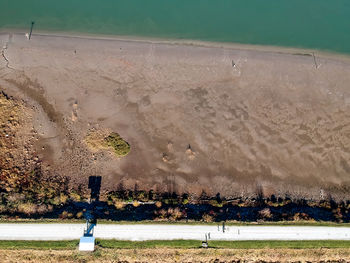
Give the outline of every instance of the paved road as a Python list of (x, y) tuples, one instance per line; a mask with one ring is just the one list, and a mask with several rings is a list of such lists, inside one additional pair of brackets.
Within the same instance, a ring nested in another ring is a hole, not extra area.
[[(225, 232), (222, 231), (222, 226), (208, 225), (164, 225), (148, 224), (144, 225), (140, 224), (129, 225), (119, 224), (100, 224), (95, 227), (94, 236), (98, 238), (128, 240), (159, 240), (186, 239), (203, 240), (206, 233), (210, 233), (210, 240), (350, 240), (350, 228), (342, 227), (282, 226), (227, 226)], [(64, 240), (79, 239), (82, 235), (85, 225), (83, 224), (0, 224), (0, 240)]]

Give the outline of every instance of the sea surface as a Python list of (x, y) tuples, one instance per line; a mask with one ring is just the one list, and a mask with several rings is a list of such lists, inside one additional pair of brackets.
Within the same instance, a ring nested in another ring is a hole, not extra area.
[(34, 30), (42, 30), (115, 35), (144, 36), (226, 42), (308, 48), (345, 53), (350, 53), (350, 0), (55, 0), (0, 0), (0, 29), (29, 29), (31, 21), (35, 21)]

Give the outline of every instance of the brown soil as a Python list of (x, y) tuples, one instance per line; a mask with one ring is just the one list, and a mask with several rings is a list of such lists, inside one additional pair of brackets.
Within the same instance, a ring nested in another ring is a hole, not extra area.
[[(346, 60), (317, 56), (319, 67), (315, 68), (312, 56), (238, 49), (231, 47), (210, 47), (122, 40), (103, 40), (48, 36), (35, 36), (28, 42), (24, 35), (0, 35), (0, 44), (8, 43), (5, 52), (8, 64), (1, 60), (0, 81), (1, 89), (27, 105), (31, 116), (24, 119), (37, 133), (36, 137), (24, 129), (16, 144), (22, 151), (28, 144), (32, 146), (45, 167), (58, 174), (70, 177), (72, 185), (85, 184), (90, 175), (102, 175), (102, 189), (114, 189), (122, 182), (127, 188), (134, 188), (135, 183), (144, 189), (163, 190), (194, 193), (198, 195), (204, 190), (209, 194), (249, 196), (261, 190), (264, 195), (277, 194), (319, 199), (331, 195), (337, 199), (349, 198), (350, 150), (350, 63)], [(90, 129), (115, 131), (131, 144), (132, 151), (124, 158), (115, 158), (105, 151), (91, 152), (83, 140)], [(19, 155), (18, 161), (26, 159), (25, 155)], [(232, 59), (237, 66), (232, 68)]]
[(64, 251), (52, 250), (0, 250), (0, 255), (3, 263), (14, 262), (95, 262), (121, 262), (125, 263), (146, 262), (157, 262), (161, 263), (172, 262), (201, 263), (208, 262), (217, 262), (224, 263), (247, 262), (252, 263), (257, 262), (261, 263), (266, 262), (350, 262), (350, 249), (205, 249), (157, 249), (100, 249), (93, 254), (69, 250)]
[(5, 189), (13, 187), (14, 182), (18, 180), (27, 173), (33, 171), (39, 167), (40, 167), (40, 161), (36, 155), (33, 146), (36, 143), (37, 137), (36, 133), (33, 128), (32, 121), (32, 110), (24, 105), (22, 101), (17, 101), (0, 91), (0, 178), (2, 185)]

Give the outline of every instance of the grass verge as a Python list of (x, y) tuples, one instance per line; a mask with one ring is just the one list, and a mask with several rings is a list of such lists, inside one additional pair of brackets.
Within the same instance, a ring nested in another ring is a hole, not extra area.
[(71, 250), (76, 249), (79, 243), (79, 241), (75, 240), (53, 241), (35, 241), (15, 240), (0, 240), (0, 249), (13, 249), (11, 250), (20, 249), (29, 249), (44, 250), (48, 249), (61, 250)]
[[(275, 241), (267, 240), (265, 241), (209, 241), (209, 247), (216, 249), (307, 249), (330, 248), (328, 249), (337, 248), (350, 248), (350, 241), (329, 240), (315, 241)], [(105, 240), (97, 239), (97, 247), (109, 249), (152, 249), (163, 248), (190, 249), (201, 248), (201, 241), (195, 240), (171, 240), (133, 241)], [(14, 240), (4, 241), (0, 241), (0, 249), (9, 249), (13, 250), (20, 249), (26, 249), (45, 250), (49, 249), (54, 250), (75, 250), (78, 246), (78, 240), (68, 241), (20, 241)]]

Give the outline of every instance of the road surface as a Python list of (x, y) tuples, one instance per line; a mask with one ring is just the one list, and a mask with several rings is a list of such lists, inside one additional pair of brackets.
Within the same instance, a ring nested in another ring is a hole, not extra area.
[[(93, 231), (96, 238), (140, 241), (145, 240), (164, 240), (181, 239), (204, 240), (206, 234), (210, 233), (210, 240), (350, 240), (350, 228), (344, 227), (299, 226), (226, 226), (224, 233), (221, 225), (190, 225), (180, 224), (176, 225), (158, 224), (98, 224)], [(12, 223), (10, 224), (0, 224), (0, 240), (71, 240), (78, 239), (82, 236), (85, 224), (32, 224), (26, 223), (18, 224)]]

